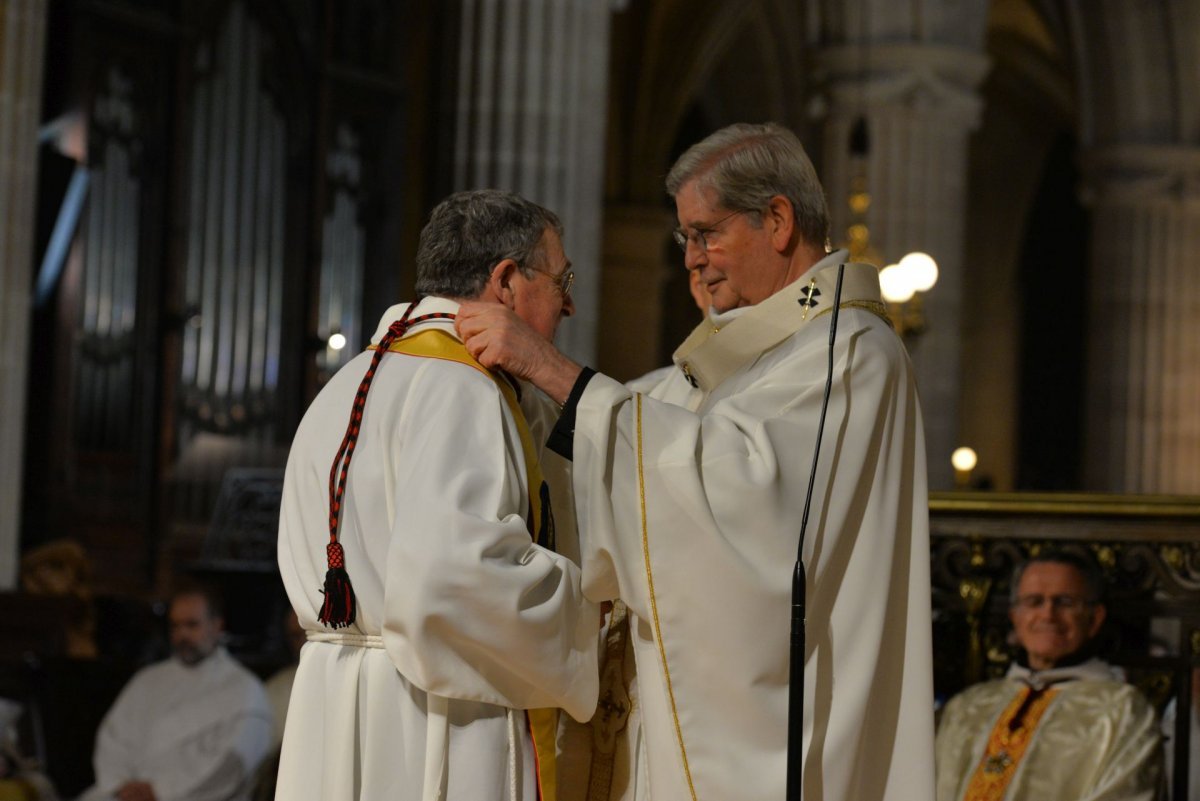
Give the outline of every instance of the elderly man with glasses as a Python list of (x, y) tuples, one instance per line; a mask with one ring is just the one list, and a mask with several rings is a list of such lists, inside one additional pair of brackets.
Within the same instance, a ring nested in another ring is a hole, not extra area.
[[(586, 594), (594, 600), (622, 599), (629, 612), (640, 722), (631, 766), (615, 765), (607, 797), (697, 800), (779, 801), (788, 785), (789, 715), (791, 692), (804, 698), (803, 732), (791, 744), (804, 756), (803, 795), (806, 801), (912, 801), (933, 795), (933, 728), (927, 500), (922, 422), (911, 366), (881, 302), (876, 268), (846, 263), (846, 252), (827, 252), (828, 217), (823, 190), (798, 138), (780, 125), (736, 125), (718, 131), (685, 152), (668, 173), (667, 190), (675, 202), (683, 264), (711, 296), (709, 314), (676, 352), (671, 376), (642, 392), (571, 362), (499, 305), (465, 304), (457, 325), (473, 355), (529, 379), (564, 407), (551, 447), (572, 455)], [(789, 634), (793, 578), (810, 475), (814, 492), (804, 547), (808, 627), (802, 686), (791, 687)], [(840, 277), (841, 303), (832, 355), (829, 335)], [(824, 440), (815, 472), (812, 455), (823, 418)], [(834, 363), (826, 416), (823, 411), (830, 357)]]
[(570, 263), (563, 252), (561, 223), (553, 213), (511, 192), (482, 190), (453, 194), (436, 207), (421, 234), (417, 254), (417, 300), (387, 309), (369, 346), (328, 381), (300, 422), (289, 456), (281, 506), (278, 557), (283, 582), (306, 636), (290, 697), (276, 799), (503, 801), (555, 798), (556, 707), (586, 721), (597, 704), (599, 608), (582, 597), (578, 565), (559, 552), (572, 535), (571, 514), (554, 515), (540, 445), (555, 407), (530, 387), (480, 365), (465, 351), (452, 326), (461, 301), (472, 299), (501, 303), (548, 343), (562, 318), (573, 313)]
[(971, 801), (981, 799), (1016, 801), (1137, 801), (1157, 798), (1161, 773), (1159, 739), (1154, 710), (1137, 689), (1123, 682), (1120, 674), (1096, 655), (1095, 642), (1106, 616), (1102, 574), (1089, 558), (1073, 552), (1046, 550), (1019, 567), (1013, 577), (1009, 612), (1020, 653), (1005, 678), (972, 686), (947, 703), (937, 733), (937, 801)]

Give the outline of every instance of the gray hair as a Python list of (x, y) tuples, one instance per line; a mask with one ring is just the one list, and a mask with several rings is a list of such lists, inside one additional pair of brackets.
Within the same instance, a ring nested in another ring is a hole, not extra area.
[(561, 238), (563, 230), (560, 220), (553, 212), (514, 193), (500, 190), (472, 190), (454, 193), (435, 207), (420, 235), (416, 259), (417, 277), (415, 289), (420, 296), (435, 295), (452, 298), (473, 299), (481, 294), (493, 268), (502, 260), (513, 259), (525, 275), (531, 275), (530, 267), (536, 267), (542, 258), (542, 239), (548, 228)]
[(1010, 605), (1015, 605), (1018, 595), (1018, 590), (1022, 576), (1031, 565), (1048, 563), (1065, 565), (1074, 568), (1083, 580), (1087, 594), (1086, 602), (1094, 604), (1103, 602), (1106, 584), (1102, 571), (1093, 559), (1084, 552), (1054, 548), (1042, 550), (1015, 568), (1010, 583)]
[(197, 596), (204, 599), (207, 609), (209, 618), (223, 618), (225, 611), (224, 599), (221, 592), (212, 584), (206, 581), (189, 576), (184, 576), (175, 581), (171, 588), (167, 605), (168, 610), (177, 599), (188, 596)]
[(721, 207), (734, 211), (759, 212), (758, 223), (772, 196), (781, 195), (791, 203), (797, 226), (804, 241), (823, 248), (829, 231), (829, 219), (825, 195), (814, 168), (801, 143), (793, 132), (776, 123), (756, 124), (739, 123), (722, 128), (690, 148), (675, 162), (666, 179), (667, 193), (675, 197), (685, 184), (694, 179), (703, 187), (714, 189)]

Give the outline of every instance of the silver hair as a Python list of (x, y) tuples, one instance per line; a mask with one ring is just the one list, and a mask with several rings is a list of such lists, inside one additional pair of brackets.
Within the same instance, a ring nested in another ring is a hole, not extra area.
[(1067, 565), (1075, 569), (1083, 580), (1087, 593), (1086, 602), (1094, 604), (1103, 602), (1106, 584), (1103, 573), (1094, 560), (1084, 552), (1053, 548), (1042, 550), (1015, 568), (1010, 583), (1010, 605), (1016, 604), (1020, 582), (1025, 571), (1032, 565), (1042, 563)]
[(758, 212), (757, 224), (772, 197), (780, 194), (791, 203), (797, 226), (804, 242), (823, 248), (829, 231), (829, 217), (825, 195), (815, 170), (800, 141), (791, 131), (776, 123), (756, 124), (737, 123), (721, 129), (691, 147), (675, 162), (666, 179), (667, 193), (674, 197), (688, 181), (697, 180), (700, 186), (715, 190), (720, 207), (737, 211)]
[(435, 207), (420, 235), (416, 259), (417, 277), (415, 289), (420, 296), (434, 295), (463, 299), (472, 299), (480, 296), (494, 266), (507, 258), (515, 261), (524, 274), (532, 276), (531, 268), (539, 267), (543, 257), (542, 240), (547, 230), (552, 230), (561, 238), (563, 230), (560, 220), (553, 212), (514, 193), (500, 190), (471, 190), (456, 193), (448, 197)]

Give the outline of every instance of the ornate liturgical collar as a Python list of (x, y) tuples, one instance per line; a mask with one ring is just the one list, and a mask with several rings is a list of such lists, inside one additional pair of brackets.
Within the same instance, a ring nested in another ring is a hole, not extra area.
[[(819, 269), (815, 268), (798, 280), (738, 316), (726, 326), (717, 329), (709, 319), (700, 324), (674, 353), (673, 359), (692, 385), (707, 394), (744, 365), (800, 330), (803, 326), (831, 310), (840, 262)], [(887, 313), (880, 294), (877, 268), (869, 264), (847, 263), (845, 267), (841, 307), (864, 308), (888, 321)]]

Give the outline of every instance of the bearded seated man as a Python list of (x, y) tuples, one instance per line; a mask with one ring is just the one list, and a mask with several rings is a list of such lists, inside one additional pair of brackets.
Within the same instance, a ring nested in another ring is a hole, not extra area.
[(224, 625), (219, 598), (205, 585), (186, 584), (173, 592), (168, 609), (169, 636), (173, 657), (142, 669), (127, 683), (100, 725), (94, 755), (96, 782), (78, 801), (227, 801), (248, 799), (256, 770), (271, 746), (272, 714), (263, 685), (257, 677), (234, 660), (220, 643)]
[(1161, 751), (1155, 711), (1148, 701), (1107, 663), (1095, 656), (1095, 639), (1105, 619), (1102, 574), (1091, 561), (1073, 552), (1043, 552), (1017, 569), (1012, 582), (1010, 616), (1017, 641), (1023, 652), (1003, 679), (978, 684), (957, 695), (945, 706), (936, 737), (937, 801), (997, 800), (1016, 801), (1150, 801), (1157, 798), (1161, 779)]

